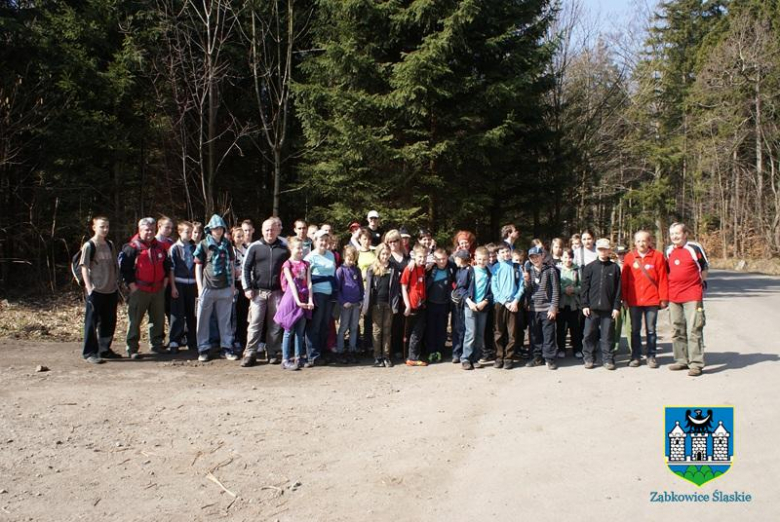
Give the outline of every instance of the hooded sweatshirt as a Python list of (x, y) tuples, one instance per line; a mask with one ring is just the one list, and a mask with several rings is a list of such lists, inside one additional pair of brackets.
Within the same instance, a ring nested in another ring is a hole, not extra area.
[(196, 264), (203, 265), (204, 284), (205, 288), (221, 289), (233, 286), (233, 272), (234, 252), (224, 233), (218, 242), (211, 234), (211, 230), (222, 227), (225, 232), (227, 228), (221, 217), (215, 214), (204, 229), (206, 235), (196, 249), (194, 255)]

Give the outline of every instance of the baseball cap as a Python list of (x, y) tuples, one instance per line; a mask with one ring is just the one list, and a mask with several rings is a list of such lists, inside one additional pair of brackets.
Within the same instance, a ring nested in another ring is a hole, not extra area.
[(411, 238), (411, 236), (406, 227), (402, 226), (401, 228), (400, 226), (399, 232), (401, 237)]
[(324, 236), (329, 235), (327, 231), (328, 230), (319, 229), (314, 235), (314, 239), (317, 240)]
[(529, 256), (529, 257), (533, 255), (543, 255), (544, 251), (541, 247), (537, 246), (533, 246), (528, 249), (527, 255)]
[(351, 232), (358, 228), (361, 228), (361, 224), (359, 222), (355, 221), (354, 221), (349, 224), (348, 229)]
[(470, 255), (468, 251), (461, 249), (456, 251), (453, 255), (453, 257), (458, 258), (464, 260), (468, 260), (470, 259)]
[(602, 238), (596, 241), (596, 249), (598, 250), (602, 249), (603, 250), (611, 250), (612, 248), (610, 240), (605, 238)]
[(622, 255), (627, 253), (628, 251), (627, 247), (623, 245), (618, 245), (615, 250), (618, 255)]
[(376, 218), (378, 219), (380, 217), (378, 212), (376, 210), (372, 210), (368, 212), (367, 219)]

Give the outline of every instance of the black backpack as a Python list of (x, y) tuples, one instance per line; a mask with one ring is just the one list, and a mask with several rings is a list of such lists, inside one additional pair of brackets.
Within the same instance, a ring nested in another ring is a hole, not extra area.
[[(71, 268), (72, 275), (79, 286), (84, 286), (84, 282), (80, 266), (80, 264), (82, 253), (80, 248), (72, 257)], [(94, 242), (91, 239), (87, 241), (88, 249), (88, 255), (87, 264), (91, 263), (93, 256), (94, 256), (95, 246)], [(114, 252), (113, 244), (110, 240), (106, 240), (112, 252)]]

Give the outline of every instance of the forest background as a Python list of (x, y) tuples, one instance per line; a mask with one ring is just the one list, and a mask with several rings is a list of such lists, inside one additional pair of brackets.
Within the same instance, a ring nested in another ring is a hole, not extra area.
[(55, 289), (68, 280), (68, 260), (88, 234), (89, 218), (100, 213), (111, 217), (113, 240), (126, 242), (140, 216), (203, 220), (216, 211), (233, 223), (279, 214), (288, 232), (294, 219), (332, 223), (337, 231), (376, 208), (386, 224), (430, 227), (442, 245), (459, 228), (473, 230), (483, 242), (496, 239), (502, 223), (518, 223), (524, 239), (571, 234), (585, 227), (627, 245), (634, 230), (648, 226), (662, 240), (669, 223), (683, 219), (714, 257), (767, 259), (780, 255), (780, 0), (673, 0), (637, 5), (632, 20), (611, 31), (600, 29), (582, 1), (524, 0), (0, 0), (0, 289)]

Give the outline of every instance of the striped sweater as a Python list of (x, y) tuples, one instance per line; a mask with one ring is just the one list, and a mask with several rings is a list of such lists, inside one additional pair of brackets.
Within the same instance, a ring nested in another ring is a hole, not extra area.
[(526, 293), (530, 295), (530, 310), (534, 312), (547, 312), (551, 310), (557, 311), (559, 306), (560, 292), (560, 286), (558, 272), (553, 266), (547, 264), (543, 264), (540, 270), (533, 266), (529, 269), (530, 281), (526, 282)]

